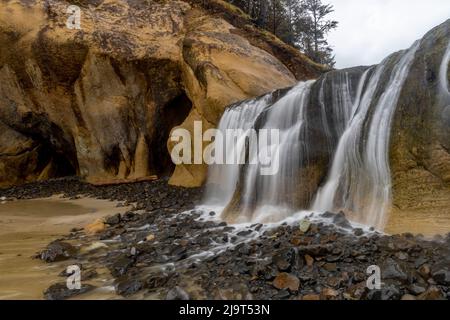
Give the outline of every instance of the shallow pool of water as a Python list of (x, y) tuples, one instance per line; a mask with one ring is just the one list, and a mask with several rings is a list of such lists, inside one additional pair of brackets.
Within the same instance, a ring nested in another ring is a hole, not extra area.
[[(98, 218), (115, 213), (123, 213), (130, 208), (116, 208), (116, 203), (108, 201), (85, 198), (77, 200), (70, 200), (56, 197), (46, 199), (30, 200), (24, 200), (4, 203), (0, 205), (0, 299), (42, 299), (44, 290), (54, 283), (66, 280), (57, 275), (71, 262), (67, 261), (59, 263), (47, 264), (32, 257), (49, 243), (61, 236), (69, 233), (72, 228), (82, 227)], [(113, 292), (103, 289), (89, 294), (89, 298), (99, 298), (106, 299), (114, 296)]]

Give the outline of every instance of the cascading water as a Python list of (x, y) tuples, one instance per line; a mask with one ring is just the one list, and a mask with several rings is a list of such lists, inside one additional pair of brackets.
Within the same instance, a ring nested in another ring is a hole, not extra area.
[[(235, 159), (244, 152), (246, 133), (253, 127), (256, 120), (263, 110), (268, 106), (270, 98), (270, 94), (258, 99), (245, 102), (237, 106), (227, 109), (222, 117), (218, 128), (221, 132), (225, 132), (230, 129), (241, 129), (245, 131), (241, 139), (230, 145), (224, 152), (228, 159)], [(206, 194), (206, 200), (205, 205), (223, 207), (230, 201), (235, 190), (239, 175), (239, 164), (230, 161), (224, 164), (214, 164), (210, 166), (208, 173), (208, 178)]]
[(440, 82), (443, 94), (447, 96), (448, 97), (450, 97), (450, 86), (448, 78), (448, 72), (450, 61), (450, 41), (449, 44), (443, 58), (440, 69)]
[[(311, 210), (319, 212), (343, 210), (349, 212), (353, 218), (360, 222), (380, 228), (384, 227), (386, 220), (386, 214), (389, 208), (391, 199), (391, 183), (388, 154), (389, 154), (390, 130), (393, 116), (403, 86), (420, 42), (417, 42), (407, 51), (403, 55), (392, 71), (390, 79), (378, 101), (374, 101), (375, 95), (380, 83), (380, 79), (390, 59), (385, 60), (377, 66), (364, 92), (362, 91), (368, 70), (362, 78), (358, 92), (358, 97), (353, 108), (354, 113), (339, 143), (327, 182), (318, 192)], [(365, 123), (370, 116), (372, 107), (374, 109), (367, 135), (365, 133)]]
[[(249, 159), (249, 164), (244, 177), (240, 176), (242, 167), (237, 164), (214, 165), (210, 167), (208, 178), (205, 205), (220, 206), (224, 207), (229, 203), (235, 192), (238, 179), (242, 179), (242, 204), (240, 208), (242, 212), (234, 221), (246, 221), (257, 220), (261, 218), (254, 209), (269, 205), (278, 208), (271, 213), (287, 210), (290, 206), (285, 196), (288, 192), (293, 193), (295, 180), (291, 173), (297, 167), (305, 147), (301, 137), (305, 119), (304, 108), (308, 101), (309, 91), (313, 81), (301, 83), (292, 89), (282, 98), (274, 104), (270, 106), (268, 95), (259, 100), (247, 102), (239, 106), (228, 109), (220, 122), (219, 129), (223, 131), (230, 129), (241, 129), (248, 130), (252, 128), (258, 120), (262, 123), (258, 129), (262, 130), (279, 129), (279, 144), (270, 143), (252, 156), (257, 157), (262, 153), (271, 155), (273, 159), (279, 159), (279, 170), (277, 174), (268, 176), (261, 176), (261, 163), (255, 159)], [(245, 134), (240, 141), (226, 151), (233, 157), (240, 155), (245, 152)], [(264, 212), (270, 211), (266, 206)], [(272, 220), (278, 220), (274, 216)]]
[[(231, 107), (224, 114), (218, 128), (223, 132), (229, 129), (243, 129), (245, 133), (228, 152), (233, 158), (245, 152), (245, 146), (244, 139), (248, 130), (254, 127), (258, 130), (278, 129), (280, 138), (279, 143), (275, 144), (269, 144), (266, 148), (258, 151), (279, 159), (279, 169), (276, 175), (260, 175), (261, 165), (256, 159), (249, 159), (250, 164), (244, 168), (240, 165), (233, 164), (211, 165), (209, 171), (206, 195), (204, 205), (211, 207), (226, 207), (232, 199), (235, 192), (239, 192), (240, 202), (238, 208), (239, 212), (225, 212), (225, 219), (237, 222), (245, 222), (252, 221), (259, 222), (278, 221), (290, 215), (296, 208), (295, 204), (298, 191), (298, 186), (302, 183), (299, 171), (300, 167), (305, 166), (308, 161), (312, 142), (307, 135), (307, 129), (306, 108), (310, 102), (310, 91), (315, 82), (310, 81), (300, 83), (292, 89), (281, 99), (272, 105), (268, 95), (261, 99), (245, 102), (237, 107)], [(326, 111), (324, 85), (323, 80), (318, 103), (321, 109), (320, 123), (324, 128), (328, 152), (331, 152), (333, 136), (342, 134), (345, 128), (345, 124), (351, 115), (351, 108), (353, 104), (353, 98), (351, 92), (351, 83), (348, 73), (344, 72), (330, 78), (328, 93), (335, 107), (330, 120)], [(238, 180), (241, 187), (237, 190)]]
[[(359, 152), (354, 152), (359, 150), (360, 133), (362, 133), (364, 122), (384, 67), (380, 65), (372, 76), (363, 95), (363, 90), (368, 74), (371, 70), (367, 70), (363, 75), (359, 83), (357, 97), (354, 105), (351, 110), (353, 114), (349, 123), (339, 142), (327, 182), (318, 192), (311, 210), (319, 212), (322, 211), (333, 210), (335, 205), (337, 191), (341, 182), (341, 178), (345, 178), (347, 184), (347, 194), (358, 191), (351, 189), (355, 187), (351, 180), (355, 176), (351, 168), (358, 168), (362, 162)], [(341, 208), (345, 202), (345, 199), (341, 199)]]
[[(280, 162), (278, 174), (266, 176), (260, 174), (261, 164), (237, 164), (211, 165), (209, 172), (205, 204), (225, 208), (221, 218), (235, 222), (267, 222), (280, 221), (295, 212), (307, 208), (297, 204), (298, 187), (309, 182), (303, 180), (301, 170), (308, 167), (316, 141), (310, 137), (311, 132), (321, 131), (325, 139), (322, 143), (327, 145), (326, 150), (331, 157), (331, 168), (325, 182), (321, 188), (315, 188), (308, 203), (312, 203), (311, 211), (319, 212), (343, 210), (359, 222), (382, 228), (388, 211), (391, 199), (391, 181), (388, 157), (391, 125), (401, 91), (419, 46), (419, 41), (408, 50), (385, 59), (381, 64), (361, 72), (355, 90), (346, 71), (324, 76), (320, 82), (310, 81), (300, 83), (271, 106), (270, 95), (227, 109), (218, 128), (224, 130), (234, 128), (246, 130), (255, 129), (278, 129), (280, 133), (279, 144), (269, 144), (266, 150), (258, 150), (277, 156)], [(246, 152), (245, 136), (230, 150), (226, 150), (234, 157)], [(310, 118), (314, 113), (317, 120), (313, 125)], [(314, 101), (313, 91), (317, 96)]]
[[(333, 113), (334, 115), (332, 123), (329, 123), (327, 115), (327, 107), (325, 101), (325, 86), (324, 86), (328, 79), (328, 74), (325, 74), (321, 82), (319, 94), (319, 102), (321, 114), (320, 115), (322, 125), (327, 141), (327, 147), (328, 151), (333, 152), (333, 136), (340, 137), (344, 131), (351, 115), (351, 107), (353, 104), (353, 98), (351, 92), (351, 86), (349, 76), (347, 72), (340, 72), (336, 77), (332, 77), (330, 81), (331, 87), (331, 104), (333, 107)], [(336, 134), (332, 134), (334, 130)]]
[(278, 221), (285, 215), (291, 212), (291, 195), (298, 182), (294, 174), (295, 171), (302, 161), (302, 155), (307, 153), (304, 134), (305, 116), (305, 109), (308, 102), (311, 87), (314, 82), (310, 81), (301, 83), (295, 87), (284, 97), (267, 110), (264, 116), (263, 124), (259, 129), (279, 129), (279, 144), (268, 144), (268, 150), (258, 150), (272, 156), (279, 161), (279, 169), (276, 175), (260, 175), (261, 165), (255, 160), (256, 165), (250, 165), (244, 177), (244, 187), (242, 191), (242, 204), (240, 209), (244, 214), (239, 215), (238, 221)]

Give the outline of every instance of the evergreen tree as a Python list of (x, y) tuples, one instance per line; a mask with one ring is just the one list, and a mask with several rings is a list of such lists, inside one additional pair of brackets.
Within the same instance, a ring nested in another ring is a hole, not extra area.
[(306, 31), (306, 35), (311, 39), (308, 40), (309, 44), (306, 54), (312, 58), (313, 60), (323, 64), (334, 66), (334, 57), (332, 54), (332, 49), (328, 44), (326, 37), (329, 32), (337, 27), (338, 21), (328, 20), (327, 16), (334, 11), (332, 5), (328, 4), (324, 5), (321, 0), (304, 0), (303, 3), (305, 10), (311, 19), (309, 26), (309, 30)]
[(337, 27), (338, 22), (328, 19), (329, 14), (334, 11), (332, 5), (328, 4), (323, 4), (321, 0), (229, 0), (227, 1), (237, 6), (250, 16), (256, 25), (271, 32), (285, 42), (297, 47), (313, 60), (320, 63), (334, 67), (335, 62), (333, 52), (327, 41), (327, 36), (329, 32)]

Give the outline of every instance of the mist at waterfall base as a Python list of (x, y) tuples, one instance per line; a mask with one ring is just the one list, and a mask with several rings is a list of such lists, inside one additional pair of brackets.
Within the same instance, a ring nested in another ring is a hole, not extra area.
[[(398, 100), (420, 44), (418, 40), (410, 49), (391, 55), (378, 65), (366, 68), (357, 81), (357, 85), (351, 85), (350, 71), (341, 70), (339, 77), (331, 78), (331, 105), (327, 105), (323, 95), (328, 74), (316, 81), (300, 82), (275, 103), (271, 103), (271, 94), (230, 107), (225, 112), (219, 124), (219, 130), (260, 128), (280, 130), (280, 144), (269, 146), (280, 157), (280, 170), (276, 176), (263, 176), (258, 174), (260, 169), (257, 165), (210, 165), (208, 172), (207, 187), (203, 204), (197, 208), (207, 213), (214, 210), (220, 219), (239, 225), (263, 223), (269, 226), (284, 223), (293, 223), (305, 218), (331, 224), (331, 220), (321, 216), (326, 212), (344, 212), (354, 226), (369, 231), (384, 229), (392, 202), (391, 175), (389, 164), (389, 152), (391, 128)], [(313, 98), (312, 94), (318, 94), (319, 107), (315, 112), (320, 113), (322, 130), (327, 139), (328, 152), (332, 155), (326, 178), (312, 195), (308, 207), (297, 207), (292, 200), (302, 182), (298, 174), (298, 168), (308, 166), (313, 141), (309, 136), (307, 112), (308, 105)], [(450, 45), (444, 55), (440, 72), (440, 81), (446, 101), (450, 96), (448, 92), (447, 71), (450, 55)], [(227, 152), (238, 155), (245, 151), (245, 143), (241, 143)], [(230, 214), (228, 209), (236, 199), (240, 198), (237, 212)], [(315, 86), (319, 86), (320, 90), (311, 90)]]

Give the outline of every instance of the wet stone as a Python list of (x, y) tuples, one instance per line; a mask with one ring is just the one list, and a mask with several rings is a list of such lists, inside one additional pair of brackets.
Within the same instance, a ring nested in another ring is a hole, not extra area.
[(351, 229), (352, 227), (350, 223), (343, 212), (340, 212), (333, 217), (333, 223), (339, 227), (346, 229)]
[(285, 271), (289, 270), (295, 261), (296, 257), (296, 253), (294, 249), (292, 248), (288, 248), (290, 249), (284, 249), (279, 251), (274, 255), (273, 260), (274, 263), (280, 271)]
[(117, 214), (106, 218), (105, 222), (110, 225), (115, 225), (119, 224), (121, 220), (121, 215), (119, 214)]
[(166, 296), (166, 300), (189, 300), (190, 297), (189, 297), (188, 293), (181, 288), (177, 286), (170, 290), (169, 290)]
[(111, 272), (113, 276), (118, 277), (122, 276), (127, 273), (128, 269), (133, 265), (134, 261), (126, 256), (121, 256), (111, 267)]
[(285, 273), (281, 273), (276, 276), (276, 277), (273, 282), (273, 286), (278, 289), (280, 290), (284, 289), (288, 289), (292, 292), (298, 291), (300, 286), (300, 280), (295, 276), (291, 274)]
[(81, 285), (81, 289), (72, 289), (72, 290), (68, 288), (66, 283), (58, 283), (51, 286), (47, 289), (45, 290), (44, 295), (44, 299), (49, 300), (64, 300), (90, 291), (96, 288), (92, 286), (87, 284), (83, 284)]
[(72, 258), (77, 251), (77, 249), (70, 244), (65, 242), (58, 241), (54, 241), (47, 246), (38, 256), (42, 260), (46, 262), (54, 262), (66, 260)]
[(119, 278), (115, 287), (116, 292), (120, 295), (124, 296), (128, 296), (136, 293), (139, 291), (143, 288), (143, 283), (137, 279), (123, 278)]
[(382, 267), (382, 278), (385, 279), (391, 279), (398, 280), (404, 282), (408, 279), (408, 277), (401, 266), (394, 260), (389, 258), (385, 262)]

